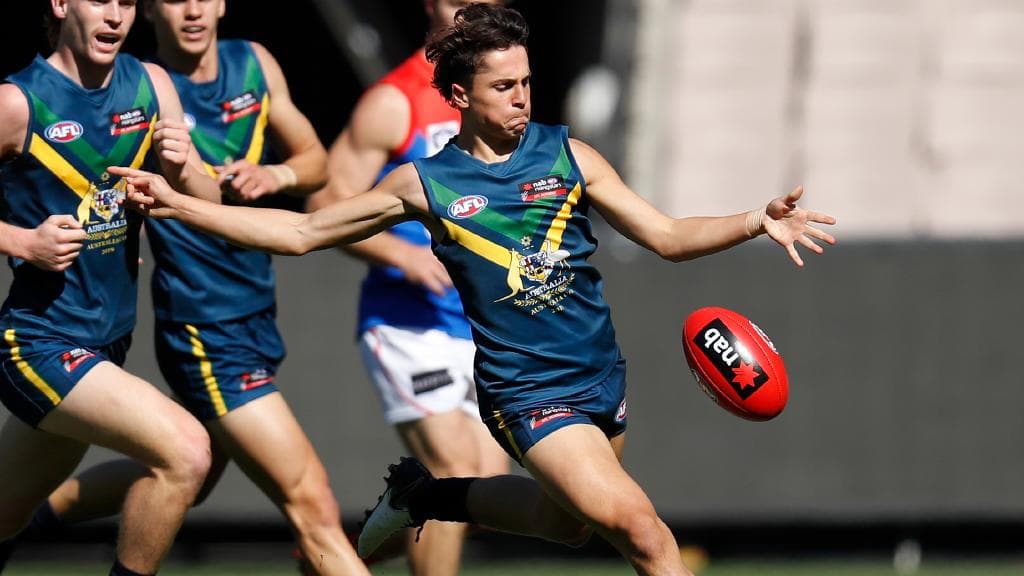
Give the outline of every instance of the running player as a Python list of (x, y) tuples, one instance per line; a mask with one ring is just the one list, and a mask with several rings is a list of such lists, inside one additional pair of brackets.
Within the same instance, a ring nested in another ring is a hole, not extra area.
[(765, 233), (785, 248), (797, 266), (803, 264), (795, 243), (819, 254), (823, 250), (814, 240), (833, 243), (835, 238), (812, 225), (834, 223), (834, 218), (798, 207), (801, 188), (749, 212), (723, 217), (668, 218), (629, 189), (598, 151), (568, 136), (566, 128), (530, 123), (530, 75), (525, 23), (514, 9), (474, 4), (457, 13), (455, 25), (427, 44), (427, 58), (435, 63), (434, 85), (462, 111), (461, 133), (436, 156), (397, 168), (374, 189), (308, 215), (211, 204), (176, 193), (162, 178), (138, 170), (112, 168), (117, 174), (129, 176), (129, 197), (151, 216), (179, 220), (256, 249), (295, 254), (362, 239), (402, 220), (417, 219), (426, 223), (434, 238), (434, 251), (450, 273), (466, 307), (477, 349), (475, 375), (481, 408), (492, 434), (534, 477), (434, 478), (413, 458), (392, 466), (387, 488), (361, 532), (358, 550), (365, 557), (391, 534), (405, 526), (420, 526), (429, 519), (476, 523), (496, 529), (579, 545), (595, 530), (626, 556), (638, 574), (687, 575), (674, 537), (656, 513), (645, 493), (621, 466), (626, 419), (624, 362), (615, 339), (599, 273), (587, 260), (597, 247), (586, 212), (594, 206), (619, 232), (667, 260), (677, 262), (711, 254)]
[(3, 192), (0, 250), (9, 256), (14, 278), (0, 314), (0, 329), (4, 342), (0, 349), (0, 399), (11, 413), (0, 432), (0, 540), (10, 540), (27, 524), (37, 506), (75, 469), (90, 444), (102, 445), (134, 458), (142, 471), (120, 500), (122, 516), (116, 558), (109, 574), (155, 574), (210, 466), (209, 437), (201, 425), (186, 411), (149, 384), (121, 369), (134, 327), (140, 217), (121, 206), (127, 182), (105, 170), (109, 164), (142, 165), (154, 150), (166, 177), (191, 192), (219, 202), (216, 183), (200, 172), (200, 163), (190, 145), (177, 95), (165, 71), (118, 53), (136, 16), (134, 0), (52, 0), (49, 14), (54, 51), (48, 58), (39, 57), (0, 86), (0, 188)]
[[(273, 381), (286, 352), (275, 322), (274, 276), (268, 254), (245, 250), (172, 221), (149, 220), (146, 225), (156, 264), (152, 280), (157, 360), (166, 381), (183, 404), (206, 426), (213, 440), (213, 463), (197, 504), (210, 493), (232, 458), (286, 515), (311, 569), (320, 574), (369, 575), (342, 531), (338, 506), (328, 482), (326, 470)], [(250, 201), (275, 193), (305, 194), (324, 186), (327, 155), (309, 121), (293, 104), (279, 64), (262, 45), (242, 40), (218, 40), (217, 26), (226, 9), (224, 0), (145, 0), (143, 7), (156, 32), (158, 62), (166, 68), (182, 101), (192, 138), (210, 175), (217, 178), (229, 201)], [(66, 482), (48, 498), (54, 516), (66, 523), (113, 515), (124, 489), (143, 472), (136, 463), (126, 460), (101, 464)], [(269, 164), (271, 140), (285, 162)]]
[[(362, 286), (359, 308), (358, 337), (363, 359), (382, 404), (386, 421), (394, 426), (407, 449), (437, 476), (489, 476), (508, 472), (508, 459), (480, 421), (473, 380), (473, 346), (470, 327), (448, 273), (430, 250), (430, 234), (420, 222), (404, 222), (379, 235), (345, 248), (348, 252), (372, 264)], [(437, 153), (458, 131), (460, 115), (431, 85), (433, 69), (421, 48), (364, 94), (330, 152), (331, 185), (310, 199), (310, 209), (324, 206), (332, 200), (368, 190), (399, 165)], [(449, 523), (428, 525), (408, 554), (411, 571), (417, 576), (457, 574), (466, 525)], [(425, 0), (431, 34), (452, 25), (456, 10), (471, 3), (467, 0)]]

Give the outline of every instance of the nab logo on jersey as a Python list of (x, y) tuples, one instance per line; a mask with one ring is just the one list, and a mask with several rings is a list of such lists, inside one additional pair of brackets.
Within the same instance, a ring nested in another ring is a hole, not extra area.
[(471, 217), (484, 210), (488, 203), (487, 197), (477, 195), (472, 195), (460, 198), (449, 205), (448, 210), (449, 216), (456, 219), (463, 219)]
[(61, 121), (50, 125), (45, 130), (44, 134), (47, 139), (56, 143), (67, 143), (78, 139), (84, 132), (83, 128), (79, 123), (72, 121)]

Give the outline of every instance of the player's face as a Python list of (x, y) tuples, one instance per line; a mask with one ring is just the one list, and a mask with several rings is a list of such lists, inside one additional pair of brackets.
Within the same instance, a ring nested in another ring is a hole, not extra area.
[(56, 18), (61, 21), (59, 44), (69, 47), (74, 53), (98, 65), (111, 65), (120, 49), (134, 21), (136, 6), (136, 0), (51, 0), (51, 7)]
[(471, 115), (479, 129), (501, 139), (517, 138), (523, 134), (530, 119), (531, 110), (530, 89), (531, 73), (526, 48), (522, 46), (513, 46), (505, 50), (494, 50), (485, 54), (468, 90), (464, 92), (456, 83), (455, 88), (456, 103)]
[(453, 26), (455, 13), (460, 9), (465, 7), (473, 3), (492, 4), (503, 4), (503, 0), (426, 0), (426, 11), (429, 18), (432, 32)]
[(153, 0), (147, 7), (147, 17), (152, 21), (158, 44), (163, 47), (170, 47), (192, 56), (201, 56), (211, 50), (215, 40), (218, 21), (225, 13), (224, 0)]

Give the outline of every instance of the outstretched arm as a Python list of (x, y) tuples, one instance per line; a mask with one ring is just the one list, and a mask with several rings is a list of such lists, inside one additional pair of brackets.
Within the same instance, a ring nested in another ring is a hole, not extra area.
[(774, 199), (764, 207), (744, 213), (720, 217), (691, 217), (675, 219), (665, 215), (626, 186), (616, 172), (596, 150), (577, 140), (571, 140), (572, 151), (586, 180), (588, 194), (594, 206), (610, 224), (626, 237), (666, 259), (676, 262), (692, 259), (723, 250), (765, 233), (785, 248), (793, 261), (799, 266), (803, 266), (803, 261), (795, 248), (797, 242), (816, 253), (824, 251), (814, 240), (835, 244), (835, 239), (831, 235), (813, 226), (812, 223), (835, 224), (835, 217), (802, 209), (796, 205), (804, 190), (799, 187), (786, 196)]
[(371, 191), (308, 214), (300, 214), (289, 211), (215, 204), (181, 194), (172, 189), (162, 177), (147, 172), (121, 167), (110, 167), (111, 174), (126, 177), (128, 182), (128, 199), (136, 209), (155, 218), (173, 218), (204, 232), (216, 235), (243, 247), (279, 254), (295, 255), (363, 239), (404, 220), (425, 217), (427, 207), (424, 192), (414, 167), (408, 164), (395, 171)]

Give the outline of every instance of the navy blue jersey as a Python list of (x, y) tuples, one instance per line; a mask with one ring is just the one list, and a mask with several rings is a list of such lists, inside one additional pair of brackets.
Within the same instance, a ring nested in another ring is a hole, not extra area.
[[(237, 247), (221, 239), (194, 230), (177, 221), (149, 219), (146, 225), (156, 264), (152, 279), (153, 306), (157, 318), (164, 321), (195, 323), (208, 323), (244, 317), (270, 308), (274, 303), (274, 278), (270, 255)], [(248, 41), (228, 40), (218, 42), (218, 74), (216, 80), (205, 83), (192, 82), (187, 76), (167, 69), (180, 97), (192, 140), (211, 176), (216, 177), (213, 167), (244, 159), (254, 164), (265, 163), (268, 147), (265, 136), (270, 104), (270, 98), (262, 69)]]
[(18, 335), (57, 335), (84, 346), (104, 346), (131, 332), (135, 323), (140, 216), (121, 205), (126, 182), (105, 172), (112, 164), (140, 168), (149, 150), (158, 107), (153, 86), (142, 64), (132, 56), (118, 55), (110, 83), (104, 88), (84, 89), (38, 56), (28, 67), (7, 79), (21, 89), (28, 101), (30, 120), (22, 153), (0, 166), (0, 188), (3, 192), (2, 219), (22, 228), (34, 228), (51, 215), (75, 215), (88, 235), (76, 260), (63, 272), (47, 272), (18, 259), (10, 258), (14, 279), (0, 315), (0, 325), (5, 330), (16, 330)]
[(481, 389), (480, 405), (502, 410), (542, 405), (583, 392), (605, 379), (620, 358), (600, 275), (587, 260), (597, 246), (587, 214), (589, 207), (583, 179), (570, 150), (566, 128), (530, 123), (516, 151), (504, 162), (488, 165), (461, 150), (452, 141), (435, 157), (415, 161), (432, 213), (447, 229), (447, 237), (434, 244), (434, 252), (445, 265), (460, 293), (478, 350), (474, 374)]

